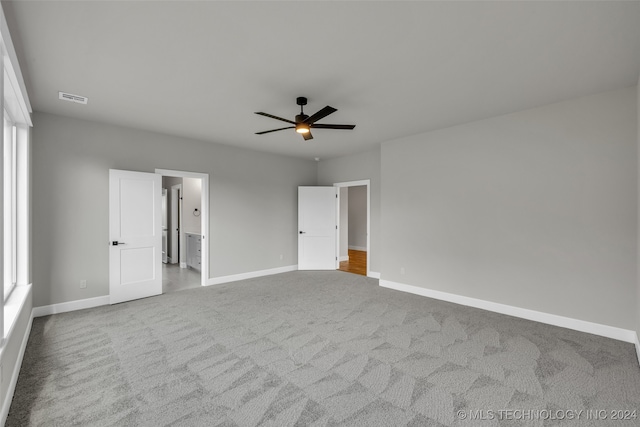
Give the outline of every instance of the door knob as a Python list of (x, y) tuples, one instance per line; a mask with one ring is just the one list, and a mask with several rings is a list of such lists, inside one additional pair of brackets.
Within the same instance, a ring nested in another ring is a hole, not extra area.
[(301, 231), (299, 231), (299, 234), (304, 234), (307, 232)]
[(125, 243), (123, 242), (113, 241), (112, 244), (114, 246), (120, 245), (124, 245)]

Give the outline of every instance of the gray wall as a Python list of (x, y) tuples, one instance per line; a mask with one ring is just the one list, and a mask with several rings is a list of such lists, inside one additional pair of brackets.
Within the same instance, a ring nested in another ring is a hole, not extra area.
[(196, 178), (183, 178), (183, 231), (197, 234), (201, 232), (201, 217), (194, 215), (194, 209), (197, 209), (201, 214), (201, 180)]
[(382, 279), (628, 329), (636, 327), (636, 268), (638, 207), (636, 87), (632, 87), (551, 105), (405, 138), (382, 144)]
[(370, 271), (379, 273), (381, 268), (380, 205), (381, 172), (380, 163), (380, 147), (357, 154), (318, 162), (318, 185), (331, 185), (335, 183), (370, 179), (370, 207), (371, 211), (370, 238)]
[[(110, 168), (151, 172), (158, 168), (208, 173), (210, 181), (210, 277), (217, 277), (297, 264), (297, 186), (302, 185), (315, 185), (317, 169), (314, 162), (132, 129), (36, 112), (34, 116), (33, 147), (33, 261), (34, 307), (100, 296), (108, 295), (108, 172)], [(87, 289), (79, 289), (80, 279), (87, 279)]]
[(350, 248), (360, 250), (366, 250), (367, 242), (367, 231), (366, 227), (367, 219), (367, 195), (366, 186), (357, 186), (353, 187), (348, 187), (349, 200), (348, 219), (349, 224), (348, 235), (348, 244)]

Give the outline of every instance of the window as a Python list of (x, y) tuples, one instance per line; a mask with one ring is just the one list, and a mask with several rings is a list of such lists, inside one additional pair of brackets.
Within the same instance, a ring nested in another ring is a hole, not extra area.
[(4, 136), (3, 140), (4, 150), (3, 174), (4, 188), (3, 212), (4, 220), (3, 238), (4, 242), (4, 300), (6, 301), (16, 285), (17, 281), (17, 189), (17, 154), (16, 127), (9, 117), (8, 113), (5, 110), (4, 119)]
[(30, 294), (29, 241), (30, 233), (29, 220), (30, 216), (29, 195), (29, 160), (30, 154), (29, 129), (31, 125), (31, 109), (24, 82), (3, 11), (0, 4), (0, 109), (3, 113), (3, 128), (0, 134), (0, 144), (3, 154), (3, 159), (0, 163), (0, 201), (2, 205), (0, 213), (0, 277), (3, 281), (3, 293), (0, 299), (0, 331), (4, 332), (0, 337), (0, 355), (3, 351), (4, 339), (8, 336), (26, 301)]

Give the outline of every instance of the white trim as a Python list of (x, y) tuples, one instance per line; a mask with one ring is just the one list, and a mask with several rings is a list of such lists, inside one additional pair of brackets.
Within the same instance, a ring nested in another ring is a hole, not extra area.
[(271, 275), (294, 271), (298, 270), (298, 265), (290, 265), (288, 266), (280, 267), (269, 269), (250, 272), (218, 277), (209, 279), (207, 283), (208, 286), (221, 284), (231, 282), (254, 278)]
[(369, 179), (365, 179), (363, 180), (350, 181), (346, 182), (334, 183), (334, 186), (339, 187), (344, 187), (363, 186), (370, 185), (370, 181)]
[[(109, 305), (109, 296), (102, 296), (93, 298), (78, 300), (33, 308), (33, 317), (40, 317), (55, 314), (96, 307), (104, 305)], [(288, 272), (297, 271), (298, 265), (290, 265), (288, 266), (280, 267), (269, 269), (212, 278), (207, 281), (207, 286), (266, 276)], [(377, 274), (379, 278), (379, 273), (372, 273)]]
[(209, 263), (209, 213), (209, 174), (203, 173), (165, 169), (160, 169), (156, 168), (155, 173), (164, 176), (195, 178), (201, 179), (201, 236), (202, 240), (201, 251), (201, 286), (205, 286), (209, 285), (208, 280), (210, 266)]
[[(335, 242), (336, 252), (336, 259), (335, 268), (337, 271), (340, 267), (340, 263), (342, 260), (340, 256), (341, 251), (342, 233), (343, 225), (341, 222), (342, 213), (341, 212), (341, 192), (339, 188), (336, 188), (336, 202), (335, 206), (336, 212), (335, 220), (336, 226)], [(300, 243), (300, 239), (298, 239), (298, 251), (300, 251)], [(347, 235), (347, 242), (348, 240), (348, 233)]]
[(348, 248), (348, 249), (353, 250), (363, 251), (367, 251), (367, 249), (366, 247), (356, 246), (349, 245)]
[[(0, 40), (3, 46), (3, 51), (7, 56), (8, 61), (5, 60), (3, 65), (10, 84), (13, 90), (12, 102), (14, 105), (9, 107), (17, 117), (13, 117), (13, 119), (23, 124), (33, 126), (30, 115), (32, 109), (21, 70), (3, 10), (1, 11), (0, 31), (1, 35)], [(7, 94), (7, 88), (4, 88), (4, 98)], [(5, 109), (9, 106), (5, 105)]]
[[(168, 226), (171, 242), (169, 249), (172, 254), (172, 264), (180, 263), (183, 254), (185, 242), (184, 241), (184, 235), (182, 225), (182, 211), (183, 189), (182, 183), (178, 184), (175, 184), (170, 187), (170, 204), (169, 208), (171, 217), (171, 222)], [(173, 234), (177, 232), (177, 236)], [(178, 257), (174, 256), (178, 253)]]
[[(360, 180), (336, 183), (333, 185), (338, 188), (358, 186), (366, 186), (367, 196), (367, 244), (366, 248), (361, 250), (366, 250), (366, 275), (369, 276), (371, 272), (370, 270), (371, 266), (370, 261), (370, 234), (371, 220), (370, 216), (371, 208), (371, 193), (370, 195), (371, 183), (369, 178), (364, 180)], [(340, 238), (339, 233), (339, 226), (336, 231), (337, 253), (339, 253), (339, 242)], [(338, 223), (340, 215), (339, 207), (340, 199), (338, 196), (337, 210)], [(338, 195), (341, 193), (338, 190)]]
[(34, 315), (32, 310), (29, 319), (27, 327), (26, 327), (17, 357), (4, 400), (2, 403), (2, 410), (0, 414), (0, 426), (4, 426), (10, 409), (21, 367), (32, 326)]
[(580, 320), (533, 310), (488, 301), (429, 289), (380, 279), (379, 286), (427, 297), (508, 315), (574, 330), (593, 334), (631, 343), (635, 343), (637, 339), (637, 334), (633, 331), (616, 327)]
[(635, 345), (636, 353), (638, 360), (640, 366), (640, 338), (637, 332), (635, 335)]
[(39, 317), (62, 313), (79, 310), (101, 306), (110, 304), (110, 299), (109, 295), (61, 303), (37, 307), (33, 307), (33, 317)]
[(378, 272), (369, 271), (368, 275), (367, 276), (371, 278), (378, 279), (380, 279), (380, 273)]
[(16, 154), (17, 158), (16, 167), (17, 188), (16, 189), (16, 231), (17, 235), (16, 250), (16, 273), (17, 285), (27, 285), (30, 279), (29, 274), (29, 268), (31, 261), (30, 255), (31, 251), (30, 245), (31, 241), (30, 235), (31, 231), (31, 193), (30, 189), (31, 185), (31, 174), (29, 169), (31, 153), (31, 141), (29, 141), (29, 129), (24, 125), (16, 123), (15, 127), (16, 131)]
[(339, 259), (340, 262), (349, 261), (349, 256), (347, 255), (345, 256), (340, 256)]
[[(27, 300), (31, 299), (32, 291), (32, 284), (27, 285), (19, 285), (15, 286), (8, 299), (4, 303), (3, 322), (2, 337), (8, 339), (13, 333), (18, 318), (22, 311)], [(0, 338), (0, 356), (2, 353), (2, 349), (6, 341)]]

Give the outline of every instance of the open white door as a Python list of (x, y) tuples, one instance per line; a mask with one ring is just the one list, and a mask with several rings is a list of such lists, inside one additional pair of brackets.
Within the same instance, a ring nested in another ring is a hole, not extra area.
[(109, 170), (109, 188), (110, 194), (109, 211), (110, 255), (109, 253), (110, 300), (111, 304), (162, 294), (162, 275), (161, 264), (162, 242), (161, 212), (162, 200), (162, 178), (159, 174), (117, 170)]
[(336, 250), (336, 187), (298, 187), (298, 270), (335, 270), (337, 265)]

